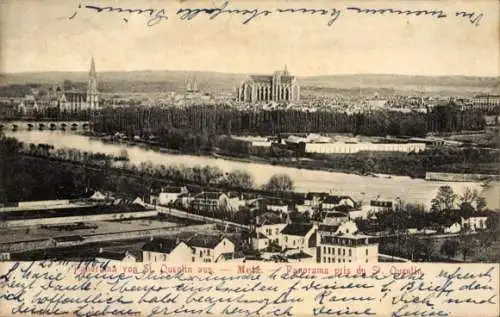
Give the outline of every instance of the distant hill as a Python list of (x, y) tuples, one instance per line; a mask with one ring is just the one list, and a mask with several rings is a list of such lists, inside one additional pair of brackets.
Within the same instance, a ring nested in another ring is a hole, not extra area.
[[(470, 93), (491, 93), (500, 91), (500, 82), (498, 77), (435, 76), (383, 75), (369, 75), (343, 75), (299, 77), (299, 81), (303, 90), (321, 93), (341, 93), (347, 91), (353, 92), (362, 90), (366, 91), (387, 93), (404, 92), (442, 92), (463, 94)], [(217, 90), (231, 92), (246, 78), (247, 74), (235, 74), (211, 72), (167, 71), (115, 71), (98, 73), (101, 91), (110, 93), (119, 92), (147, 92), (183, 91), (185, 87), (185, 80), (196, 77), (200, 90), (205, 91)], [(27, 83), (48, 85), (61, 84), (65, 80), (76, 82), (86, 82), (88, 72), (34, 72), (26, 73), (0, 74), (0, 85), (23, 84)]]

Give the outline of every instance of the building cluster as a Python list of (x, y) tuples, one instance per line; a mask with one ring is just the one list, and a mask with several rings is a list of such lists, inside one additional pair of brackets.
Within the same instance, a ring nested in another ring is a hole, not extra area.
[[(231, 193), (205, 192), (190, 194), (186, 187), (166, 187), (154, 194), (150, 198), (153, 204), (181, 208), (197, 213), (203, 212), (207, 213), (223, 211), (227, 213), (244, 212), (252, 216), (249, 221), (250, 231), (245, 241), (254, 250), (259, 252), (263, 260), (273, 261), (300, 262), (304, 261), (325, 263), (340, 262), (376, 262), (378, 255), (376, 237), (363, 234), (358, 229), (353, 219), (366, 218), (382, 210), (391, 210), (393, 202), (372, 201), (368, 206), (360, 207), (354, 199), (349, 196), (333, 195), (326, 193), (309, 193), (292, 201), (286, 201), (280, 198), (257, 195), (232, 195)], [(188, 261), (200, 261), (200, 253), (210, 255), (210, 261), (218, 261), (222, 253), (214, 249), (217, 244), (212, 244), (213, 248), (201, 253), (197, 249), (195, 255), (187, 256), (189, 246), (193, 251), (193, 245), (188, 241), (176, 243)], [(147, 254), (143, 259), (169, 259), (171, 250), (163, 255), (157, 253), (155, 258)]]
[(190, 192), (189, 193), (186, 187), (164, 187), (159, 190), (154, 191), (151, 195), (151, 203), (155, 205), (168, 206), (176, 207), (195, 212), (201, 212), (210, 213), (219, 212), (234, 213), (239, 211), (240, 207), (245, 205), (245, 201), (239, 194), (210, 191), (205, 191), (196, 193)]
[(301, 148), (304, 153), (320, 153), (324, 154), (341, 153), (355, 153), (364, 151), (387, 152), (403, 152), (408, 153), (412, 152), (417, 153), (425, 150), (427, 145), (423, 142), (414, 142), (410, 139), (400, 140), (397, 142), (386, 140), (375, 142), (365, 142), (361, 141), (356, 138), (350, 138), (350, 140), (344, 141), (336, 141), (332, 138), (323, 136), (316, 134), (310, 134), (305, 137), (299, 137), (292, 135), (285, 139), (280, 140), (282, 144), (290, 145), (293, 147)]
[(258, 148), (267, 148), (275, 146), (293, 151), (299, 154), (311, 153), (328, 154), (346, 154), (362, 152), (391, 152), (418, 153), (434, 147), (461, 147), (465, 142), (446, 139), (441, 137), (428, 136), (424, 138), (420, 137), (378, 137), (346, 136), (342, 135), (326, 136), (312, 133), (304, 136), (296, 135), (284, 135), (264, 137), (256, 136), (232, 136), (233, 139), (245, 142), (250, 146)]
[[(120, 248), (100, 249), (97, 253), (85, 251), (85, 256), (105, 260), (141, 262), (185, 262), (208, 263), (234, 261), (239, 262), (256, 260), (279, 262), (342, 263), (374, 263), (386, 255), (379, 254), (380, 237), (390, 237), (393, 233), (382, 232), (377, 226), (378, 219), (403, 209), (400, 199), (374, 199), (365, 204), (355, 201), (351, 196), (320, 192), (313, 192), (283, 197), (277, 197), (254, 193), (194, 192), (185, 187), (168, 186), (151, 193), (150, 197), (129, 197), (107, 193), (96, 192), (86, 199), (24, 202), (0, 205), (2, 229), (11, 232), (12, 237), (0, 243), (0, 251), (5, 255), (25, 250), (66, 248), (112, 240), (128, 240), (139, 239), (143, 241), (140, 246)], [(423, 228), (404, 228), (398, 233), (413, 235), (451, 234), (455, 235), (463, 231), (473, 233), (487, 229), (488, 215), (477, 213), (466, 217), (454, 217), (449, 221)], [(188, 219), (189, 226), (177, 226), (175, 222), (165, 221), (169, 215)], [(36, 228), (37, 237), (29, 237), (30, 228)], [(236, 222), (236, 214), (245, 215), (242, 221)], [(359, 229), (358, 224), (364, 228), (365, 233)]]
[(219, 236), (202, 234), (196, 234), (185, 241), (178, 238), (154, 238), (142, 247), (142, 260), (145, 262), (192, 262), (204, 263), (223, 262), (230, 260), (236, 259), (237, 255), (235, 251), (235, 243), (228, 238), (223, 236)]
[(24, 115), (31, 115), (42, 112), (43, 113), (52, 109), (64, 112), (75, 113), (86, 110), (94, 111), (101, 109), (100, 94), (98, 89), (97, 76), (94, 59), (92, 57), (86, 91), (80, 90), (73, 87), (67, 87), (56, 85), (46, 90), (34, 89), (22, 99), (18, 106), (18, 111)]
[(498, 109), (500, 108), (500, 95), (492, 94), (480, 94), (482, 95), (477, 95), (471, 98), (454, 98), (453, 101), (460, 106), (462, 110), (480, 110), (486, 112), (494, 112), (498, 113)]

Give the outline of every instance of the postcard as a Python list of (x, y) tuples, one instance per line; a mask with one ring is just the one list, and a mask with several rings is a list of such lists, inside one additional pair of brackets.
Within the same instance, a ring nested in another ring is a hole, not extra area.
[(433, 1), (219, 0), (207, 1), (2, 0), (0, 25), (0, 316), (241, 316), (245, 317), (332, 316), (389, 316), (394, 317), (499, 316), (500, 210), (500, 34), (498, 1)]

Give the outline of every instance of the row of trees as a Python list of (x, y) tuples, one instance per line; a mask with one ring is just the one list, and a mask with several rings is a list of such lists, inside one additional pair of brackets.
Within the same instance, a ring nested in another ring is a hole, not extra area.
[(456, 106), (450, 104), (435, 107), (426, 114), (413, 112), (407, 113), (392, 111), (375, 111), (351, 114), (329, 111), (310, 112), (294, 110), (255, 111), (249, 110), (239, 110), (229, 106), (215, 106), (207, 105), (182, 108), (172, 107), (167, 108), (153, 107), (126, 107), (118, 109), (107, 108), (103, 110), (101, 115), (96, 117), (95, 128), (98, 132), (112, 133), (119, 131), (132, 135), (154, 134), (161, 137), (170, 130), (175, 129), (208, 135), (231, 134), (248, 134), (275, 135), (279, 133), (307, 133), (311, 132), (332, 133), (348, 133), (380, 136), (393, 135), (423, 136), (428, 132), (447, 132), (465, 130), (478, 130), (484, 127), (484, 120), (480, 111), (462, 111)]
[[(416, 154), (393, 153), (371, 152), (362, 152), (354, 154), (313, 154), (309, 156), (317, 161), (321, 161), (322, 165), (329, 168), (351, 172), (357, 171), (362, 172), (382, 173), (400, 175), (405, 175), (415, 177), (424, 177), (426, 172), (430, 171), (443, 172), (472, 173), (497, 174), (500, 170), (499, 164), (493, 164), (500, 162), (500, 157), (496, 151), (492, 151), (488, 149), (474, 148), (450, 148), (443, 147), (439, 148), (432, 148)], [(306, 162), (305, 164), (309, 164), (314, 167), (315, 162)]]
[(86, 164), (90, 163), (94, 163), (102, 161), (129, 161), (127, 150), (123, 150), (117, 155), (90, 152), (72, 148), (59, 148), (55, 149), (54, 146), (47, 144), (38, 144), (31, 143), (27, 144), (22, 144), (22, 152), (34, 156), (49, 157), (78, 162)]
[(432, 199), (432, 207), (430, 211), (426, 211), (423, 205), (404, 204), (402, 201), (395, 205), (393, 210), (388, 210), (377, 212), (375, 219), (363, 220), (357, 220), (359, 226), (361, 231), (384, 231), (396, 233), (404, 233), (410, 228), (415, 228), (419, 230), (426, 228), (434, 228), (441, 229), (449, 226), (456, 222), (461, 223), (462, 218), (466, 219), (473, 216), (484, 215), (489, 216), (485, 227), (490, 228), (494, 231), (498, 228), (498, 217), (493, 213), (486, 211), (486, 199), (480, 196), (477, 191), (467, 188), (462, 195), (457, 195), (450, 186), (445, 185), (440, 187), (435, 198)]
[[(225, 173), (219, 168), (214, 166), (195, 167), (154, 165), (150, 162), (145, 162), (135, 165), (127, 161), (116, 162), (127, 156), (126, 151), (117, 156), (84, 152), (73, 149), (54, 149), (49, 145), (44, 144), (38, 145), (30, 144), (24, 145), (13, 138), (0, 137), (0, 165), (2, 169), (2, 186), (0, 186), (0, 202), (28, 200), (51, 199), (63, 197), (76, 197), (96, 189), (104, 189), (141, 196), (148, 195), (153, 188), (158, 188), (162, 182), (177, 184), (193, 184), (215, 189), (242, 190), (257, 190), (254, 180), (253, 175), (246, 171), (236, 170)], [(271, 192), (293, 191), (293, 182), (288, 175), (272, 175), (268, 183), (260, 189)], [(54, 160), (33, 160), (31, 156), (54, 158), (79, 164), (66, 165)], [(29, 154), (30, 156), (20, 155)]]
[(466, 261), (476, 255), (476, 260), (493, 261), (497, 259), (488, 258), (488, 252), (496, 240), (494, 235), (486, 233), (481, 233), (477, 235), (463, 234), (443, 241), (430, 238), (420, 237), (407, 235), (400, 238), (396, 241), (386, 242), (380, 245), (380, 252), (397, 256), (409, 259), (413, 261), (440, 261), (444, 259), (451, 261), (455, 261), (459, 260)]

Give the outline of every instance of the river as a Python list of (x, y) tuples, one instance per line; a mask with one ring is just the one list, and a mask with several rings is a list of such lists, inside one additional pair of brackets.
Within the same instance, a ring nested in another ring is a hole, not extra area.
[(91, 152), (99, 152), (109, 154), (119, 154), (124, 148), (128, 153), (130, 162), (136, 164), (149, 161), (154, 164), (196, 166), (212, 165), (218, 167), (225, 172), (237, 169), (245, 170), (253, 174), (256, 184), (261, 186), (274, 174), (283, 173), (287, 174), (293, 179), (296, 191), (302, 192), (317, 191), (332, 191), (336, 194), (345, 194), (366, 202), (377, 197), (392, 199), (398, 197), (408, 203), (419, 203), (429, 206), (431, 200), (436, 194), (439, 187), (445, 185), (450, 185), (459, 196), (467, 187), (479, 190), (487, 200), (489, 208), (500, 208), (499, 196), (500, 188), (498, 183), (485, 190), (477, 182), (446, 182), (428, 181), (401, 176), (391, 176), (391, 178), (366, 176), (360, 176), (352, 174), (301, 169), (291, 167), (275, 166), (269, 164), (241, 162), (205, 156), (184, 155), (161, 153), (139, 147), (122, 144), (110, 144), (84, 136), (62, 131), (4, 131), (5, 135), (15, 137), (19, 140), (28, 143), (45, 143), (50, 144), (57, 148), (66, 147)]

